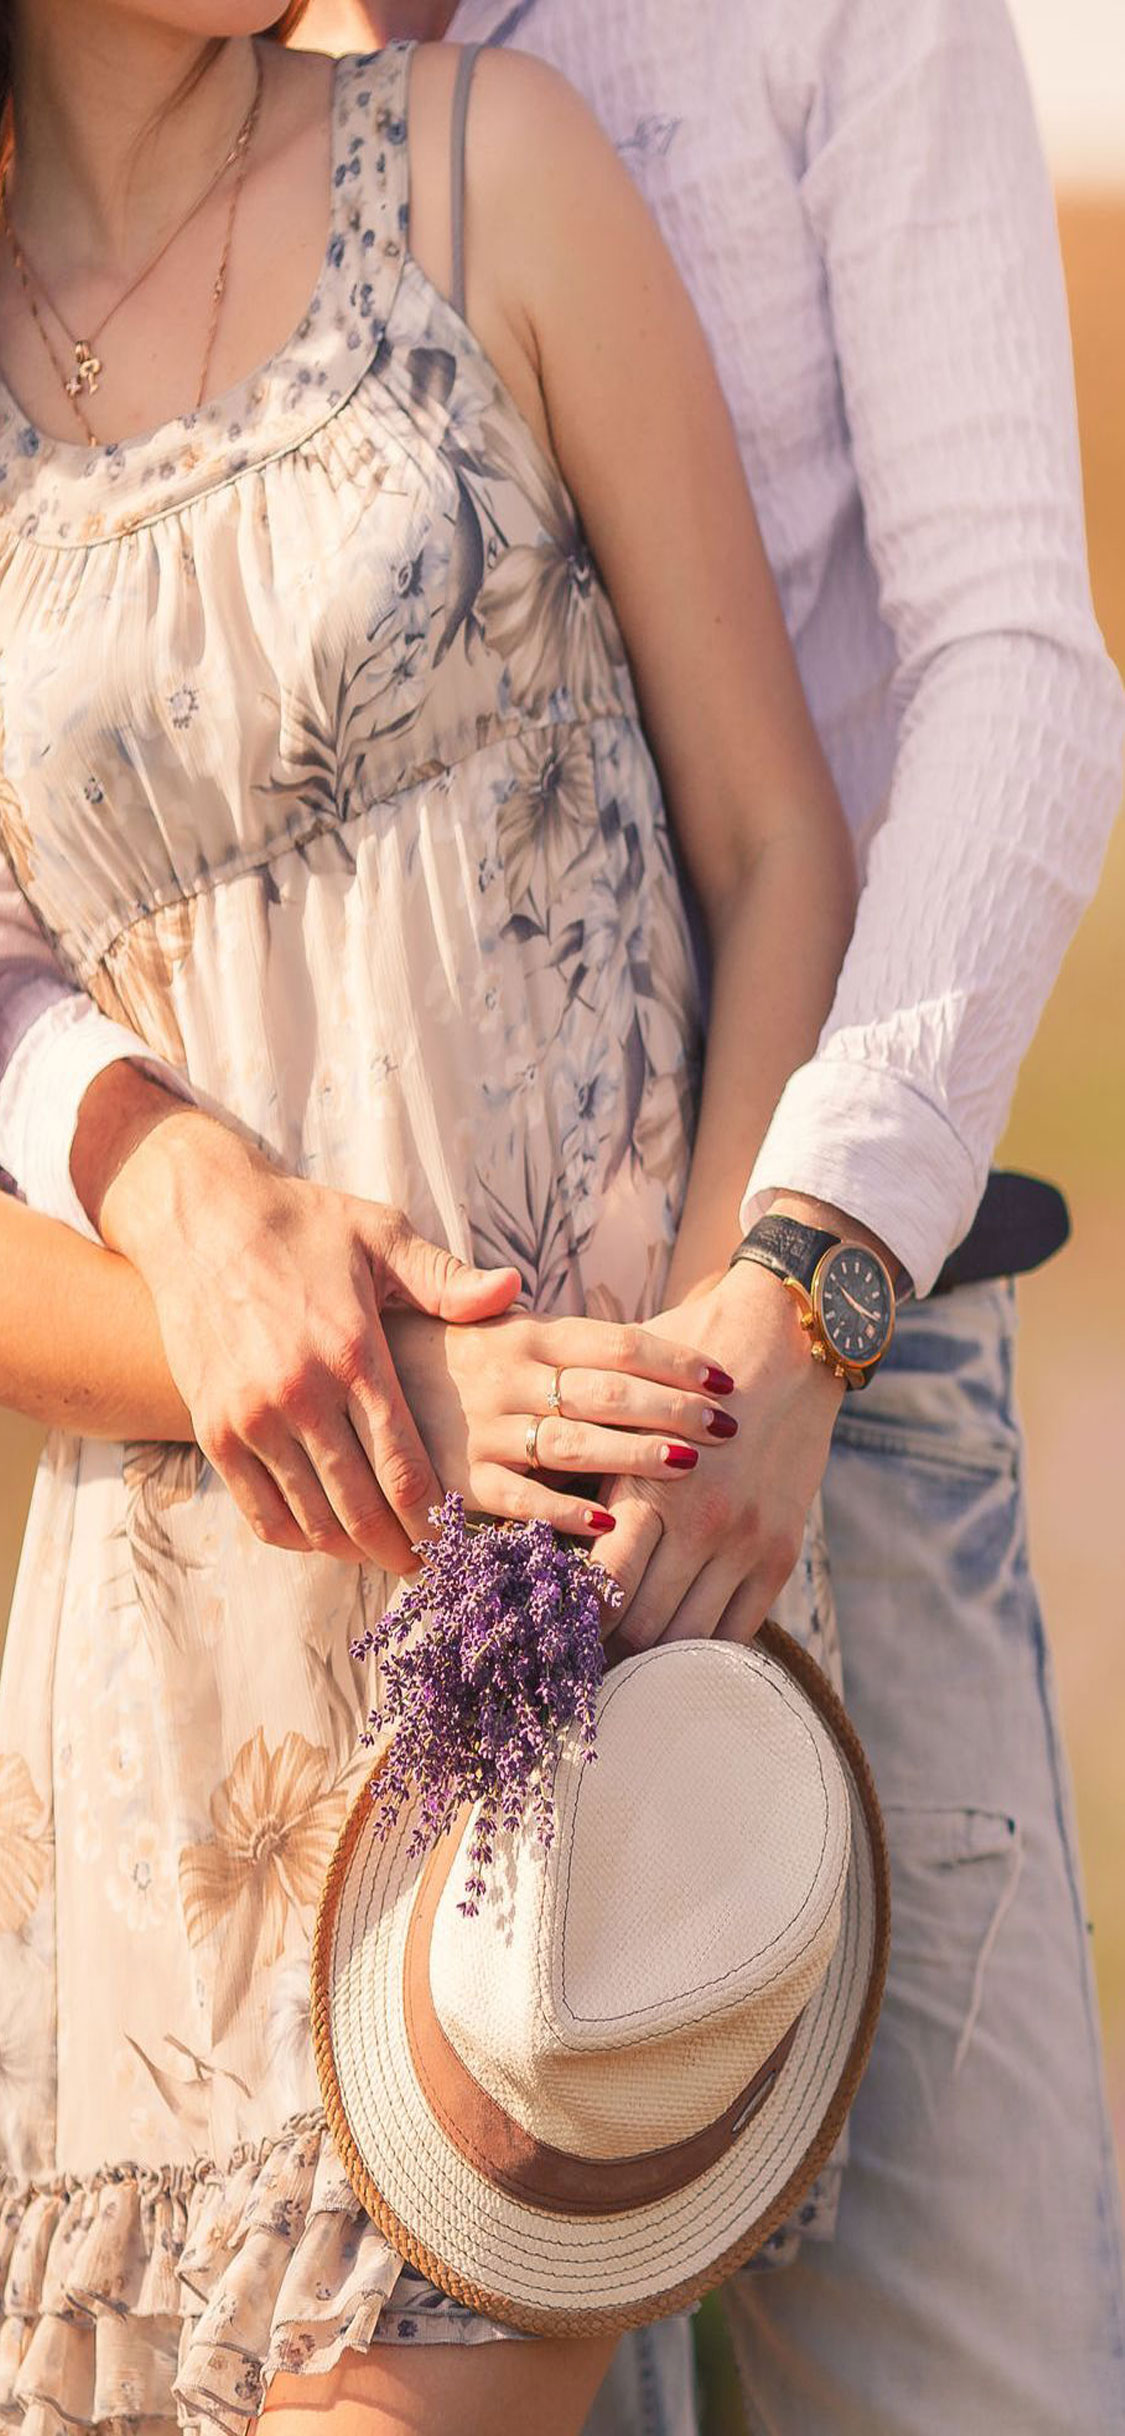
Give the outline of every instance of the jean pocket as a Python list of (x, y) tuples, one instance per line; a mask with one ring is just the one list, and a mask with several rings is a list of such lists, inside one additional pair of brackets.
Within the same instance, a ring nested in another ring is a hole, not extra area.
[(1019, 1821), (1008, 1812), (970, 1805), (915, 1805), (884, 1800), (883, 1807), (891, 1865), (892, 1899), (891, 1971), (899, 1997), (923, 2014), (931, 2028), (939, 2025), (950, 2050), (949, 2065), (954, 2077), (966, 2062), (983, 2002), (990, 1960), (1018, 1887), (1023, 1863), (1023, 1839)]
[(967, 1480), (1017, 1479), (1021, 1447), (1015, 1431), (990, 1414), (969, 1409), (963, 1400), (959, 1406), (947, 1391), (942, 1402), (930, 1395), (924, 1414), (913, 1409), (909, 1417), (889, 1409), (864, 1414), (845, 1408), (836, 1422), (833, 1441), (857, 1453), (910, 1466), (922, 1477), (954, 1476)]
[(904, 1308), (890, 1352), (863, 1395), (846, 1398), (836, 1426), (835, 1438), (860, 1450), (927, 1467), (971, 1472), (1015, 1471), (1019, 1457), (1019, 1430), (1013, 1403), (1013, 1340), (1011, 1291), (990, 1285), (964, 1289), (935, 1303)]

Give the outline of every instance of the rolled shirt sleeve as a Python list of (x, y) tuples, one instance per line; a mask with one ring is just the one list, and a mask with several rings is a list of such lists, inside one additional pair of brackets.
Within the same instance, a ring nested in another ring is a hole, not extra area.
[(92, 1241), (100, 1240), (75, 1192), (70, 1170), (70, 1156), (82, 1099), (98, 1073), (123, 1058), (135, 1061), (168, 1089), (184, 1099), (193, 1098), (184, 1074), (153, 1054), (139, 1035), (106, 1017), (63, 973), (50, 942), (17, 884), (5, 857), (0, 853), (0, 1186), (16, 1189), (34, 1208), (64, 1221)]
[(973, 1218), (1023, 1058), (1077, 921), (1094, 890), (1120, 795), (1125, 718), (1121, 685), (1105, 651), (1090, 602), (1068, 325), (1052, 197), (1015, 39), (1002, 0), (831, 0), (805, 22), (807, 162), (802, 194), (822, 259), (867, 539), (896, 653), (898, 748), (887, 809), (870, 847), (854, 935), (816, 1056), (789, 1080), (755, 1163), (741, 1215), (745, 1226), (782, 1187), (835, 1202), (884, 1237), (923, 1294)]

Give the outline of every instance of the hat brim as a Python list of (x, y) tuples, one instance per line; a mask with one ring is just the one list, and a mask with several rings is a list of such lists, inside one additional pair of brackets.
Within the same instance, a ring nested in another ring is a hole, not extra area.
[(593, 2218), (544, 2213), (488, 2182), (456, 2149), (424, 2099), (412, 2063), (403, 2005), (404, 1951), (415, 1891), (426, 1861), (407, 1857), (413, 1819), (404, 1814), (384, 1839), (377, 1832), (369, 1779), (345, 1822), (324, 1886), (313, 1943), (311, 2025), (323, 2105), (346, 2174), (361, 2203), (395, 2249), (434, 2284), (483, 2316), (532, 2334), (579, 2335), (614, 2332), (689, 2306), (746, 2261), (788, 2217), (833, 2151), (865, 2067), (882, 2000), (890, 1938), (889, 1871), (881, 1816), (867, 1757), (836, 1693), (810, 1656), (780, 1628), (767, 1622), (753, 1645), (768, 1662), (796, 1681), (832, 1734), (848, 1785), (852, 1833), (840, 1934), (827, 1974), (806, 2008), (787, 2062), (753, 2120), (718, 2162), (674, 2195), (630, 2211)]

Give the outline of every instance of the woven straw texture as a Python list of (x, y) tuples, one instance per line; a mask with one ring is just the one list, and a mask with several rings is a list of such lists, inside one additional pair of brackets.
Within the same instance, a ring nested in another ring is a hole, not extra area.
[[(689, 2305), (748, 2258), (789, 2215), (832, 2151), (866, 2063), (880, 2006), (889, 1944), (889, 1886), (883, 1829), (869, 1766), (844, 1709), (813, 1660), (772, 1623), (754, 1644), (772, 1680), (803, 1691), (843, 1763), (852, 1818), (841, 1932), (828, 1971), (805, 2011), (786, 2068), (747, 2130), (712, 2167), (684, 2190), (649, 2207), (589, 2221), (546, 2214), (497, 2191), (458, 2154), (419, 2094), (402, 2022), (402, 1959), (413, 1896), (424, 1864), (407, 1861), (408, 1822), (380, 1842), (366, 1789), (349, 1814), (326, 1879), (313, 1947), (311, 2022), (326, 2119), (357, 2197), (397, 2250), (439, 2287), (488, 2317), (532, 2333), (578, 2334), (617, 2331)], [(348, 1961), (364, 1946), (363, 1989)]]

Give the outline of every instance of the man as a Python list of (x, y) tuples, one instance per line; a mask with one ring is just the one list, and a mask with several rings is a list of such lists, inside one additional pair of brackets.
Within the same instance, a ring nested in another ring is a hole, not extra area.
[[(898, 1328), (862, 1398), (809, 1362), (793, 1390), (794, 1303), (769, 1269), (740, 1261), (682, 1321), (730, 1366), (744, 1401), (733, 1494), (676, 1503), (619, 1490), (613, 1561), (629, 1596), (623, 1634), (639, 1647), (668, 1625), (708, 1630), (717, 1597), (734, 1630), (752, 1630), (773, 1595), (832, 1442), (823, 1493), (849, 1703), (875, 1763), (891, 1841), (896, 1911), (890, 1986), (876, 2049), (854, 2112), (835, 2235), (737, 2279), (725, 2296), (754, 2436), (1097, 2436), (1125, 2420), (1125, 2329), (1115, 2191), (1073, 1836), (1041, 1625), (1027, 1566), (1011, 1375), (1011, 1291), (999, 1280), (922, 1300), (974, 1215), (1016, 1073), (1073, 925), (1093, 888), (1120, 784), (1121, 699), (1089, 608), (1063, 297), (1048, 189), (1002, 0), (712, 0), (689, 11), (666, 0), (460, 0), (370, 0), (369, 30), (535, 49), (584, 90), (637, 176), (696, 297), (724, 381), (803, 677), (866, 869), (857, 929), (818, 1055), (788, 1084), (749, 1179), (743, 1226), (768, 1209), (796, 1221), (782, 1266), (801, 1261), (818, 1231), (873, 1248), (899, 1289)], [(674, 2321), (625, 2343), (594, 2423), (620, 2436), (691, 2427), (684, 2327)], [(357, 8), (334, 31), (363, 40)]]
[[(744, 1225), (767, 1204), (882, 1249), (922, 1296), (973, 1216), (1019, 1066), (1073, 926), (1094, 885), (1121, 784), (1121, 698), (1089, 609), (1067, 332), (1051, 201), (1013, 35), (999, 0), (719, 0), (688, 10), (667, 0), (439, 1), (435, 7), (369, 6), (372, 32), (512, 44), (538, 52), (584, 91), (633, 169), (696, 298), (727, 392), (806, 688), (867, 868), (855, 936), (819, 1055), (790, 1082), (750, 1176)], [(1125, 2421), (1125, 2333), (1115, 2188), (1070, 1811), (1041, 1623), (1028, 1571), (1011, 1377), (1011, 1288), (991, 1282), (899, 1306), (897, 1339), (863, 1397), (844, 1402), (823, 1490), (849, 1703), (876, 1763), (895, 1871), (896, 1931), (884, 2021), (853, 2121), (835, 2239), (726, 2293), (750, 2428), (775, 2436), (1093, 2436)], [(634, 1585), (633, 1641), (648, 1639), (691, 1577), (702, 1520), (669, 1500), (665, 1514), (620, 1505), (614, 1565)], [(675, 2331), (653, 2330), (628, 2349), (597, 2425), (657, 2434), (682, 2407)], [(755, 1447), (740, 1443), (746, 1505), (768, 1507), (771, 1435), (802, 1463), (772, 1396), (769, 1364), (742, 1345), (763, 1422)], [(748, 1532), (748, 1600), (763, 1603), (764, 1564)], [(707, 1309), (708, 1344), (728, 1289), (723, 1281)]]

